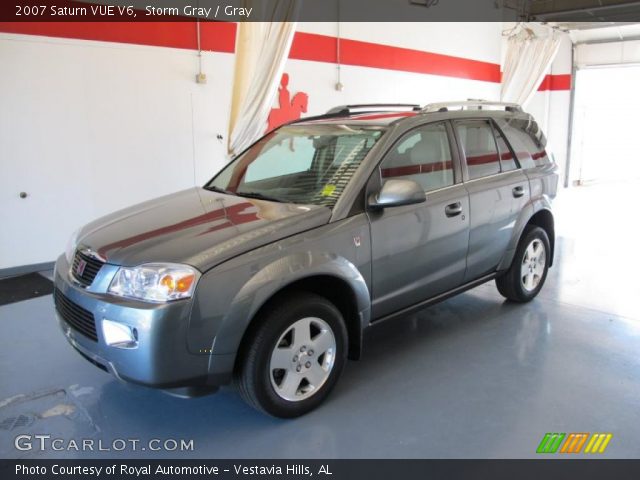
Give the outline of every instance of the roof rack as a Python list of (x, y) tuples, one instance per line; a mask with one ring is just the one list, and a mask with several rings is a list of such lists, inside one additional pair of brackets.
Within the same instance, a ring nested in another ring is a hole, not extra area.
[(418, 112), (423, 108), (417, 104), (389, 103), (381, 103), (379, 104), (357, 104), (336, 106), (328, 110), (326, 114), (331, 115), (337, 114), (346, 115), (352, 113), (357, 110), (371, 111), (407, 109)]
[(513, 103), (490, 101), (479, 99), (469, 99), (466, 101), (461, 101), (443, 102), (428, 104), (421, 110), (423, 113), (444, 112), (454, 109), (467, 110), (504, 110), (510, 112), (522, 112), (522, 108), (519, 104)]

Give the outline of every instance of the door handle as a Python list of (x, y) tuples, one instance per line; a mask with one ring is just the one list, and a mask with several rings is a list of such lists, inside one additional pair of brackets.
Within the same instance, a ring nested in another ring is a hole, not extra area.
[(462, 206), (460, 202), (456, 202), (448, 205), (445, 208), (445, 213), (447, 217), (453, 217), (458, 215), (462, 213)]
[(512, 189), (512, 191), (513, 197), (518, 198), (524, 196), (525, 192), (524, 187), (522, 186), (517, 186)]

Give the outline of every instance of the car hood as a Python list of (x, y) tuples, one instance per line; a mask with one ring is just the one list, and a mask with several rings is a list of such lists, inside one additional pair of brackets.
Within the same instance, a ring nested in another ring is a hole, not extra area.
[(292, 235), (328, 223), (331, 213), (327, 207), (312, 205), (300, 205), (245, 198), (213, 192), (200, 188), (193, 188), (139, 204), (103, 217), (85, 226), (78, 235), (78, 248), (89, 248), (108, 263), (126, 266), (131, 266), (154, 262), (168, 262), (189, 264), (204, 271), (237, 255)]

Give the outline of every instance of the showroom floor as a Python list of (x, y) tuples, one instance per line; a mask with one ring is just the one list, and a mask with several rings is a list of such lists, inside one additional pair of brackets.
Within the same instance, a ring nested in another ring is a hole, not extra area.
[[(21, 452), (14, 449), (14, 438), (19, 432), (49, 434), (54, 438), (103, 440), (103, 447), (115, 439), (194, 439), (194, 451), (180, 454), (192, 458), (291, 458), (532, 457), (545, 432), (611, 432), (613, 436), (605, 457), (638, 457), (640, 432), (640, 318), (637, 255), (632, 255), (638, 240), (634, 206), (640, 185), (622, 182), (563, 191), (557, 203), (558, 247), (555, 265), (539, 298), (527, 305), (503, 303), (492, 282), (406, 319), (377, 326), (368, 333), (363, 361), (350, 363), (329, 401), (322, 408), (298, 420), (286, 421), (267, 417), (244, 405), (232, 389), (226, 388), (214, 396), (183, 401), (154, 390), (123, 384), (83, 360), (68, 345), (55, 323), (51, 296), (0, 306), (0, 430), (0, 457), (79, 457), (78, 452)], [(121, 455), (148, 457), (175, 456), (175, 452), (128, 451)], [(110, 458), (119, 455), (113, 452), (94, 452), (95, 457)]]

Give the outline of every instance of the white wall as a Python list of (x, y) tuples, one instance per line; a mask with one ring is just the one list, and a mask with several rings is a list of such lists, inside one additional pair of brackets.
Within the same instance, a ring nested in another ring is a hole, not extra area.
[(337, 76), (334, 67), (322, 63), (297, 60), (288, 60), (286, 70), (290, 75), (289, 88), (291, 92), (304, 91), (310, 95), (308, 111), (309, 115), (320, 114), (337, 105), (380, 102), (385, 103), (394, 102), (423, 104), (440, 101), (476, 98), (495, 99), (499, 97), (499, 85), (494, 83), (469, 80), (432, 75), (411, 73), (355, 66), (341, 66), (341, 83), (345, 86), (342, 92), (335, 91)]
[[(302, 90), (310, 94), (309, 114), (323, 113), (332, 106), (353, 103), (394, 102), (427, 104), (432, 102), (470, 98), (498, 99), (500, 89), (497, 83), (479, 81), (425, 74), (420, 74), (346, 65), (341, 66), (341, 82), (345, 89), (339, 92), (334, 88), (338, 78), (337, 65), (299, 60), (289, 60), (285, 69), (291, 76), (290, 91)], [(417, 23), (389, 24), (346, 23), (340, 25), (340, 38), (360, 40), (489, 62), (499, 64), (501, 23)], [(329, 23), (300, 23), (298, 31), (336, 36), (337, 25)], [(463, 32), (470, 37), (477, 38), (476, 43), (464, 40)]]
[[(203, 67), (209, 83), (196, 85), (197, 52), (186, 50), (0, 33), (0, 172), (0, 269), (53, 260), (63, 249), (69, 235), (76, 227), (111, 211), (147, 199), (204, 182), (226, 163), (227, 125), (233, 73), (233, 54), (204, 52)], [(290, 59), (285, 67), (290, 76), (290, 92), (304, 91), (310, 95), (308, 115), (318, 114), (337, 104), (381, 102), (429, 102), (465, 98), (499, 98), (499, 83), (344, 65), (341, 69), (342, 93), (335, 90), (337, 71), (336, 64)], [(380, 24), (344, 23), (340, 25), (341, 37), (414, 49), (500, 64), (501, 54), (501, 23)], [(334, 23), (300, 23), (299, 31), (335, 36), (338, 28)], [(567, 92), (552, 92), (552, 105), (563, 102)], [(553, 128), (565, 118), (558, 112), (545, 124)], [(17, 195), (24, 190), (30, 195), (24, 200)], [(224, 136), (223, 142), (216, 139), (217, 133)]]
[[(501, 34), (504, 25), (499, 22), (436, 22), (432, 23), (416, 22), (393, 23), (379, 22), (374, 23), (358, 22), (340, 22), (340, 38), (352, 39), (430, 52), (499, 64), (501, 56)], [(300, 22), (297, 27), (298, 31), (334, 36), (338, 36), (338, 24), (329, 22)]]
[[(51, 261), (63, 250), (68, 237), (77, 227), (97, 217), (132, 204), (204, 182), (225, 164), (225, 146), (215, 138), (217, 133), (225, 135), (229, 108), (229, 87), (232, 81), (233, 55), (218, 53), (205, 53), (204, 68), (209, 75), (206, 86), (194, 82), (197, 65), (195, 51), (3, 34), (0, 38), (0, 92), (0, 216), (3, 225), (0, 231), (0, 268)], [(29, 193), (26, 199), (18, 198), (21, 191)]]

